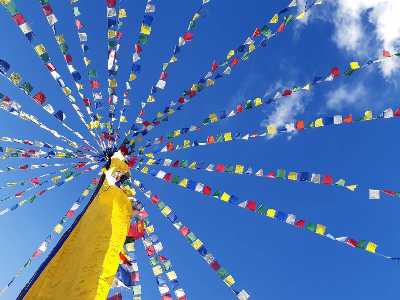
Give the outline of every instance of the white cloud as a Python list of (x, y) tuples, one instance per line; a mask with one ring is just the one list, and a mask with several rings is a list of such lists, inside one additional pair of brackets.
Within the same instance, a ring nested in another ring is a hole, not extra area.
[(353, 106), (361, 106), (361, 104), (365, 102), (365, 98), (367, 94), (365, 86), (361, 82), (355, 86), (356, 87), (344, 85), (327, 94), (327, 99), (326, 103), (328, 108), (337, 111), (341, 111), (344, 107)]
[[(268, 118), (263, 120), (261, 124), (262, 127), (266, 127), (269, 124), (273, 124), (277, 126), (277, 127), (282, 126), (295, 120), (295, 117), (299, 114), (304, 112), (305, 105), (300, 94), (295, 94), (288, 97), (280, 98), (275, 106), (275, 108), (272, 112), (268, 117)], [(289, 134), (288, 139), (292, 138)]]
[[(400, 8), (400, 0), (334, 0), (335, 6), (334, 24), (335, 26), (334, 40), (339, 47), (359, 56), (363, 56), (375, 54), (381, 55), (382, 49), (393, 50), (400, 46), (400, 20), (399, 16)], [(400, 66), (399, 60), (391, 59), (380, 65), (381, 69), (385, 77), (391, 76)], [(368, 24), (372, 28), (366, 28)]]
[(289, 97), (281, 98), (278, 102), (275, 109), (267, 119), (267, 123), (271, 124), (275, 124), (277, 126), (281, 126), (285, 124), (294, 120), (295, 116), (299, 114), (304, 112), (304, 105), (299, 94), (294, 95)]

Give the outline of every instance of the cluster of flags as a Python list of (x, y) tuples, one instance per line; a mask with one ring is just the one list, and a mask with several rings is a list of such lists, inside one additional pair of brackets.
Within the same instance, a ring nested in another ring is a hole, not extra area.
[(86, 68), (87, 74), (89, 81), (89, 86), (91, 90), (92, 96), (94, 103), (91, 103), (89, 98), (89, 106), (93, 106), (95, 114), (93, 116), (93, 120), (89, 121), (88, 128), (92, 130), (100, 127), (101, 115), (97, 113), (99, 109), (103, 107), (103, 96), (101, 92), (101, 85), (99, 80), (97, 71), (93, 65), (91, 59), (89, 55), (90, 49), (88, 43), (88, 35), (84, 29), (84, 25), (80, 17), (81, 13), (79, 9), (79, 0), (71, 0), (70, 3), (74, 19), (81, 50), (83, 55), (83, 61)]
[[(12, 18), (19, 27), (29, 42), (37, 56), (40, 58), (43, 63), (45, 68), (50, 74), (52, 78), (56, 81), (62, 92), (70, 103), (80, 119), (83, 124), (87, 127), (87, 123), (79, 107), (76, 103), (76, 99), (72, 94), (72, 90), (65, 82), (61, 75), (59, 74), (55, 65), (52, 61), (43, 43), (36, 42), (35, 36), (29, 25), (26, 21), (24, 17), (17, 9), (14, 0), (4, 0), (0, 2), (4, 6), (11, 16)], [(74, 134), (87, 145), (92, 147), (94, 149), (87, 140), (86, 141), (80, 133)], [(46, 0), (44, 3), (46, 4)]]
[[(219, 63), (213, 62), (211, 66), (211, 70), (201, 77), (197, 83), (193, 83), (190, 89), (185, 90), (181, 96), (175, 101), (173, 101), (161, 111), (157, 113), (156, 118), (152, 121), (142, 121), (143, 128), (141, 130), (133, 129), (129, 130), (127, 134), (132, 134), (136, 135), (140, 134), (144, 135), (155, 127), (160, 125), (162, 121), (167, 121), (169, 117), (177, 111), (182, 110), (184, 105), (188, 103), (200, 92), (204, 89), (213, 86), (217, 80), (230, 75), (234, 67), (241, 61), (246, 61), (253, 52), (260, 47), (267, 46), (267, 41), (284, 31), (287, 25), (293, 21), (304, 18), (307, 11), (317, 5), (321, 4), (323, 1), (315, 1), (311, 4), (306, 6), (302, 12), (296, 16), (290, 13), (293, 8), (297, 9), (297, 1), (294, 0), (286, 7), (275, 14), (269, 23), (256, 28), (250, 36), (246, 38), (244, 42), (235, 49), (229, 50), (223, 62)], [(273, 30), (269, 27), (274, 27), (278, 22), (280, 18), (283, 19), (276, 29)]]
[[(300, 92), (308, 92), (322, 83), (331, 82), (342, 75), (338, 67), (332, 67), (328, 74), (324, 76), (317, 76), (311, 81), (303, 85), (299, 86), (296, 85), (290, 88), (278, 89), (269, 96), (259, 97), (237, 103), (234, 108), (223, 110), (219, 112), (212, 112), (197, 125), (191, 125), (186, 127), (174, 129), (167, 133), (164, 138), (163, 135), (150, 140), (145, 140), (145, 147), (148, 147), (152, 145), (157, 145), (163, 142), (165, 138), (169, 140), (193, 132), (198, 132), (205, 126), (227, 119), (232, 118), (244, 112), (269, 104), (273, 104), (282, 99), (296, 94)], [(361, 63), (356, 61), (350, 62), (344, 74), (348, 76), (361, 69), (363, 69), (373, 64), (380, 63), (390, 58), (395, 58), (400, 56), (400, 52), (391, 53), (386, 50), (384, 50), (381, 57)]]
[(191, 246), (216, 273), (220, 278), (237, 296), (239, 300), (245, 300), (249, 299), (249, 296), (245, 290), (238, 288), (234, 277), (227, 271), (207, 248), (203, 241), (197, 237), (197, 235), (186, 225), (181, 221), (170, 206), (161, 200), (158, 196), (153, 194), (149, 189), (148, 191), (139, 180), (134, 180), (134, 184), (150, 201), (173, 226), (186, 240)]
[(149, 147), (153, 145), (149, 143), (139, 149), (139, 153), (149, 155), (153, 155), (161, 152), (170, 152), (182, 149), (186, 149), (200, 146), (204, 146), (219, 143), (230, 142), (236, 140), (241, 140), (246, 141), (253, 138), (270, 136), (271, 137), (280, 134), (284, 134), (297, 132), (301, 132), (307, 129), (321, 128), (327, 126), (342, 125), (377, 120), (390, 119), (400, 117), (400, 108), (388, 108), (379, 113), (375, 113), (370, 110), (364, 111), (361, 115), (356, 117), (351, 114), (343, 115), (337, 115), (317, 118), (312, 121), (307, 122), (301, 119), (279, 126), (272, 123), (265, 125), (265, 131), (255, 130), (251, 132), (235, 132), (229, 131), (215, 135), (209, 135), (205, 138), (199, 140), (195, 139), (185, 139), (181, 144), (170, 141), (165, 146), (161, 146), (151, 152), (145, 153), (145, 147)]
[(351, 191), (356, 191), (358, 184), (346, 184), (346, 180), (342, 178), (338, 179), (334, 179), (332, 175), (309, 172), (288, 171), (284, 169), (271, 170), (267, 170), (264, 168), (254, 168), (251, 166), (247, 166), (237, 163), (233, 164), (213, 163), (208, 163), (195, 161), (181, 160), (173, 160), (169, 158), (159, 159), (148, 158), (147, 160), (142, 163), (149, 166), (154, 165), (160, 165), (166, 167), (181, 168), (185, 168), (193, 170), (202, 170), (210, 172), (227, 173), (239, 175), (250, 175), (272, 179), (277, 179), (302, 182), (308, 182), (316, 184), (330, 185), (339, 186)]
[(254, 200), (243, 200), (236, 196), (225, 191), (217, 190), (206, 184), (198, 181), (195, 181), (185, 177), (181, 177), (175, 174), (166, 172), (162, 170), (156, 170), (146, 166), (142, 168), (138, 165), (136, 169), (145, 174), (147, 174), (166, 182), (176, 184), (176, 185), (189, 190), (200, 193), (206, 196), (216, 198), (223, 202), (245, 209), (298, 228), (307, 230), (316, 234), (347, 245), (353, 248), (359, 248), (371, 253), (377, 254), (388, 259), (395, 259), (393, 258), (376, 252), (377, 245), (374, 242), (365, 240), (357, 240), (351, 237), (336, 237), (327, 231), (326, 226), (322, 224), (309, 222), (302, 218), (297, 217), (296, 215), (272, 208), (268, 208), (264, 204)]
[(72, 181), (72, 180), (86, 172), (90, 172), (97, 169), (100, 166), (96, 164), (89, 167), (80, 172), (67, 172), (64, 174), (64, 178), (57, 176), (53, 178), (53, 184), (50, 186), (41, 190), (34, 195), (30, 197), (20, 201), (17, 203), (8, 208), (2, 209), (0, 212), (0, 216), (1, 216), (7, 213), (15, 210), (20, 207), (25, 205), (28, 203), (33, 203), (37, 198), (41, 196), (47, 192), (68, 182)]
[(156, 11), (156, 6), (153, 0), (147, 0), (146, 3), (143, 18), (140, 27), (140, 31), (136, 40), (134, 47), (132, 57), (132, 61), (129, 76), (125, 83), (123, 95), (123, 103), (122, 107), (120, 111), (117, 129), (118, 133), (122, 123), (129, 122), (125, 114), (127, 109), (130, 104), (129, 95), (132, 88), (132, 83), (136, 80), (139, 75), (141, 71), (141, 61), (145, 45), (149, 40), (152, 33), (152, 24), (154, 20)]
[(144, 115), (144, 110), (148, 103), (152, 103), (156, 102), (156, 93), (165, 89), (169, 76), (168, 70), (171, 65), (177, 62), (182, 48), (194, 39), (194, 30), (198, 23), (201, 18), (205, 16), (206, 7), (211, 0), (202, 0), (200, 7), (196, 11), (192, 17), (185, 32), (178, 37), (178, 41), (173, 48), (173, 52), (171, 56), (168, 61), (162, 64), (162, 70), (160, 74), (157, 82), (151, 87), (150, 92), (146, 100), (141, 102), (141, 109), (138, 116), (135, 121), (136, 123), (140, 124), (143, 122), (142, 118)]

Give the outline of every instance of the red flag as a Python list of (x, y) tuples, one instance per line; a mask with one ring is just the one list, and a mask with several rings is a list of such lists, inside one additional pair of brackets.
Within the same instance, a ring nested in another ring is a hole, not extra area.
[(340, 74), (339, 68), (335, 67), (334, 66), (331, 70), (331, 74), (335, 77), (339, 76)]
[(193, 38), (193, 34), (191, 32), (187, 32), (183, 35), (183, 39), (186, 41), (191, 41)]
[(37, 177), (31, 179), (31, 183), (36, 184), (40, 184), (40, 179)]
[(259, 36), (261, 33), (260, 29), (258, 28), (256, 28), (252, 35), (253, 38)]
[(202, 191), (204, 195), (210, 195), (211, 193), (211, 187), (210, 187), (206, 185), (206, 186), (203, 187), (203, 191)]
[(323, 184), (329, 185), (333, 184), (333, 180), (332, 176), (328, 175), (324, 175), (322, 181)]
[(187, 236), (188, 235), (190, 231), (188, 227), (184, 226), (182, 226), (180, 230), (179, 229), (180, 233), (184, 236)]
[(295, 124), (296, 131), (297, 130), (304, 130), (304, 121), (302, 120), (297, 120)]
[(225, 171), (225, 166), (222, 164), (217, 164), (215, 169), (217, 172), (221, 172), (221, 173)]
[(92, 89), (95, 89), (100, 88), (100, 84), (99, 81), (95, 80), (91, 80), (90, 83)]
[(389, 51), (385, 50), (383, 50), (383, 56), (386, 57), (391, 57), (392, 55)]
[(282, 94), (282, 96), (290, 96), (292, 93), (292, 91), (288, 89), (284, 90), (284, 92)]
[(46, 100), (46, 97), (44, 93), (40, 91), (41, 92), (37, 92), (33, 97), (33, 98), (38, 104), (43, 105)]
[(152, 195), (151, 200), (153, 204), (157, 204), (159, 201), (159, 197), (156, 195)]
[(295, 226), (299, 228), (303, 228), (305, 224), (305, 221), (303, 220), (299, 220), (295, 222)]
[(140, 44), (138, 43), (136, 43), (134, 47), (135, 47), (135, 52), (139, 54), (142, 52), (142, 48)]
[(348, 116), (344, 116), (343, 119), (343, 123), (348, 123), (346, 124), (351, 123), (352, 123), (352, 115), (346, 115)]
[(18, 26), (24, 24), (25, 22), (24, 16), (20, 13), (18, 13), (13, 16), (12, 17), (15, 22)]
[(213, 72), (217, 69), (218, 69), (218, 64), (214, 61), (212, 64), (211, 69)]
[(247, 203), (246, 208), (252, 211), (255, 211), (256, 209), (256, 202), (253, 200), (248, 200)]
[(221, 268), (220, 263), (219, 265), (218, 261), (214, 260), (210, 265), (213, 270), (216, 271)]

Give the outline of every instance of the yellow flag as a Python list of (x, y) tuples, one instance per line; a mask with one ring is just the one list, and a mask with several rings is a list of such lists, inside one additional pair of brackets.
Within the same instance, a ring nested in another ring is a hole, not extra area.
[(147, 166), (144, 166), (141, 171), (142, 173), (147, 174), (149, 169), (148, 168)]
[(324, 225), (318, 224), (317, 223), (316, 229), (316, 233), (320, 235), (324, 235), (326, 231), (326, 227)]
[(153, 267), (152, 270), (154, 275), (157, 276), (158, 276), (163, 273), (162, 267), (159, 265), (157, 265)]
[(192, 247), (196, 250), (198, 250), (203, 244), (201, 240), (197, 239), (192, 243)]
[(231, 276), (233, 275), (228, 275), (224, 280), (224, 281), (226, 284), (227, 285), (230, 287), (234, 285), (235, 281), (233, 277)]
[(355, 191), (357, 187), (357, 186), (355, 183), (354, 185), (350, 185), (346, 186), (346, 188), (352, 191)]
[(279, 19), (279, 15), (277, 14), (275, 14), (271, 19), (269, 22), (270, 24), (274, 24), (277, 23)]
[(234, 50), (230, 50), (227, 55), (226, 58), (229, 59), (235, 54), (235, 51)]
[(368, 110), (370, 111), (365, 111), (364, 116), (364, 120), (369, 121), (367, 120), (372, 120), (373, 116), (373, 115), (372, 111)]
[(350, 66), (351, 70), (356, 70), (360, 68), (360, 66), (358, 62), (350, 62)]
[(242, 165), (237, 164), (235, 167), (235, 173), (238, 174), (243, 174), (244, 170), (244, 166)]
[(179, 136), (181, 132), (180, 133), (180, 129), (178, 129), (174, 131), (173, 134), (174, 137), (178, 137)]
[(276, 210), (274, 209), (268, 209), (266, 215), (268, 216), (266, 217), (275, 218), (276, 212)]
[(154, 227), (152, 224), (151, 226), (147, 226), (146, 229), (145, 228), (147, 234), (152, 234), (154, 231)]
[(37, 54), (38, 55), (40, 56), (41, 55), (47, 52), (46, 51), (46, 50), (43, 44), (38, 44), (40, 45), (35, 46), (34, 49)]
[(170, 271), (166, 273), (167, 277), (169, 281), (172, 281), (177, 279), (177, 276), (175, 272), (174, 271)]
[(128, 122), (126, 116), (122, 115), (120, 117), (120, 121), (121, 123), (125, 123)]
[(136, 80), (137, 77), (135, 73), (131, 72), (129, 76), (129, 81), (133, 81)]
[(268, 125), (267, 126), (267, 134), (270, 135), (275, 135), (277, 133), (277, 129), (275, 125), (271, 124), (270, 124)]
[(305, 15), (305, 11), (302, 11), (296, 18), (297, 20), (301, 20), (304, 19)]
[(255, 47), (254, 43), (250, 43), (252, 44), (249, 44), (248, 48), (248, 52), (250, 53), (254, 51), (256, 47)]
[(107, 32), (108, 36), (108, 39), (112, 39), (116, 37), (117, 34), (115, 30), (108, 30), (108, 34)]
[(53, 231), (58, 234), (59, 234), (61, 233), (63, 229), (63, 225), (59, 224), (58, 224), (54, 227)]
[(209, 115), (209, 119), (211, 123), (217, 122), (218, 120), (218, 118), (216, 114), (214, 113), (213, 113)]
[(179, 186), (181, 186), (185, 188), (186, 188), (188, 183), (188, 179), (186, 178), (184, 178), (184, 180), (183, 178), (179, 184)]
[(255, 107), (259, 106), (263, 104), (262, 99), (258, 97), (259, 98), (256, 98), (254, 99), (254, 103)]
[(314, 123), (315, 127), (322, 127), (324, 126), (323, 121), (323, 119), (321, 118), (317, 118), (319, 119), (316, 119)]
[(298, 175), (296, 172), (289, 172), (288, 177), (289, 180), (295, 180), (296, 182)]
[(147, 99), (147, 102), (150, 103), (155, 102), (155, 100), (154, 96), (150, 95), (149, 95)]
[(168, 216), (171, 212), (171, 208), (167, 206), (165, 206), (161, 211), (161, 212), (164, 216)]
[(82, 195), (84, 197), (88, 196), (90, 192), (90, 190), (86, 189), (82, 192), (81, 196)]
[(191, 141), (189, 140), (184, 140), (183, 145), (184, 148), (189, 148), (191, 145)]
[(119, 11), (119, 15), (118, 16), (120, 19), (125, 18), (127, 17), (127, 13), (125, 9), (121, 8)]
[(371, 252), (369, 253), (374, 253), (376, 252), (377, 244), (376, 244), (372, 242), (368, 242), (368, 243), (366, 247), (366, 251)]
[(65, 43), (65, 40), (63, 35), (56, 35), (56, 40), (58, 44), (62, 44)]
[(232, 139), (232, 133), (231, 132), (227, 132), (225, 133), (224, 134), (224, 141), (231, 141)]
[(221, 196), (220, 199), (225, 202), (228, 202), (229, 201), (231, 197), (228, 193), (224, 192)]
[(150, 35), (151, 33), (151, 27), (147, 25), (142, 23), (141, 27), (141, 31), (140, 32), (145, 35)]

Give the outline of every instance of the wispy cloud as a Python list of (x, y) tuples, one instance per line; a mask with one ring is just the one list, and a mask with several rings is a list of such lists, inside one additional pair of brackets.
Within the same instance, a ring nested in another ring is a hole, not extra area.
[[(293, 121), (297, 115), (303, 113), (305, 109), (305, 104), (302, 98), (302, 94), (295, 94), (288, 97), (280, 98), (276, 104), (275, 103), (274, 110), (268, 115), (269, 116), (260, 123), (263, 128), (269, 124), (273, 124), (276, 126), (282, 126)], [(278, 89), (282, 88), (281, 83), (277, 83), (267, 90), (265, 94), (269, 95)], [(291, 136), (288, 136), (290, 140)]]
[[(400, 17), (399, 19), (400, 4), (399, 0), (334, 0), (335, 12), (333, 21), (335, 28), (333, 39), (339, 47), (359, 56), (366, 56), (373, 52), (377, 52), (381, 54), (382, 48), (389, 50), (393, 50), (400, 46)], [(381, 69), (384, 76), (389, 78), (397, 70), (399, 70), (400, 65), (399, 61), (391, 59), (381, 64)]]
[(355, 86), (343, 85), (333, 91), (329, 92), (327, 96), (326, 104), (328, 108), (336, 111), (340, 111), (344, 108), (353, 106), (354, 107), (360, 107), (366, 100), (367, 95), (366, 87), (361, 83), (359, 83)]

